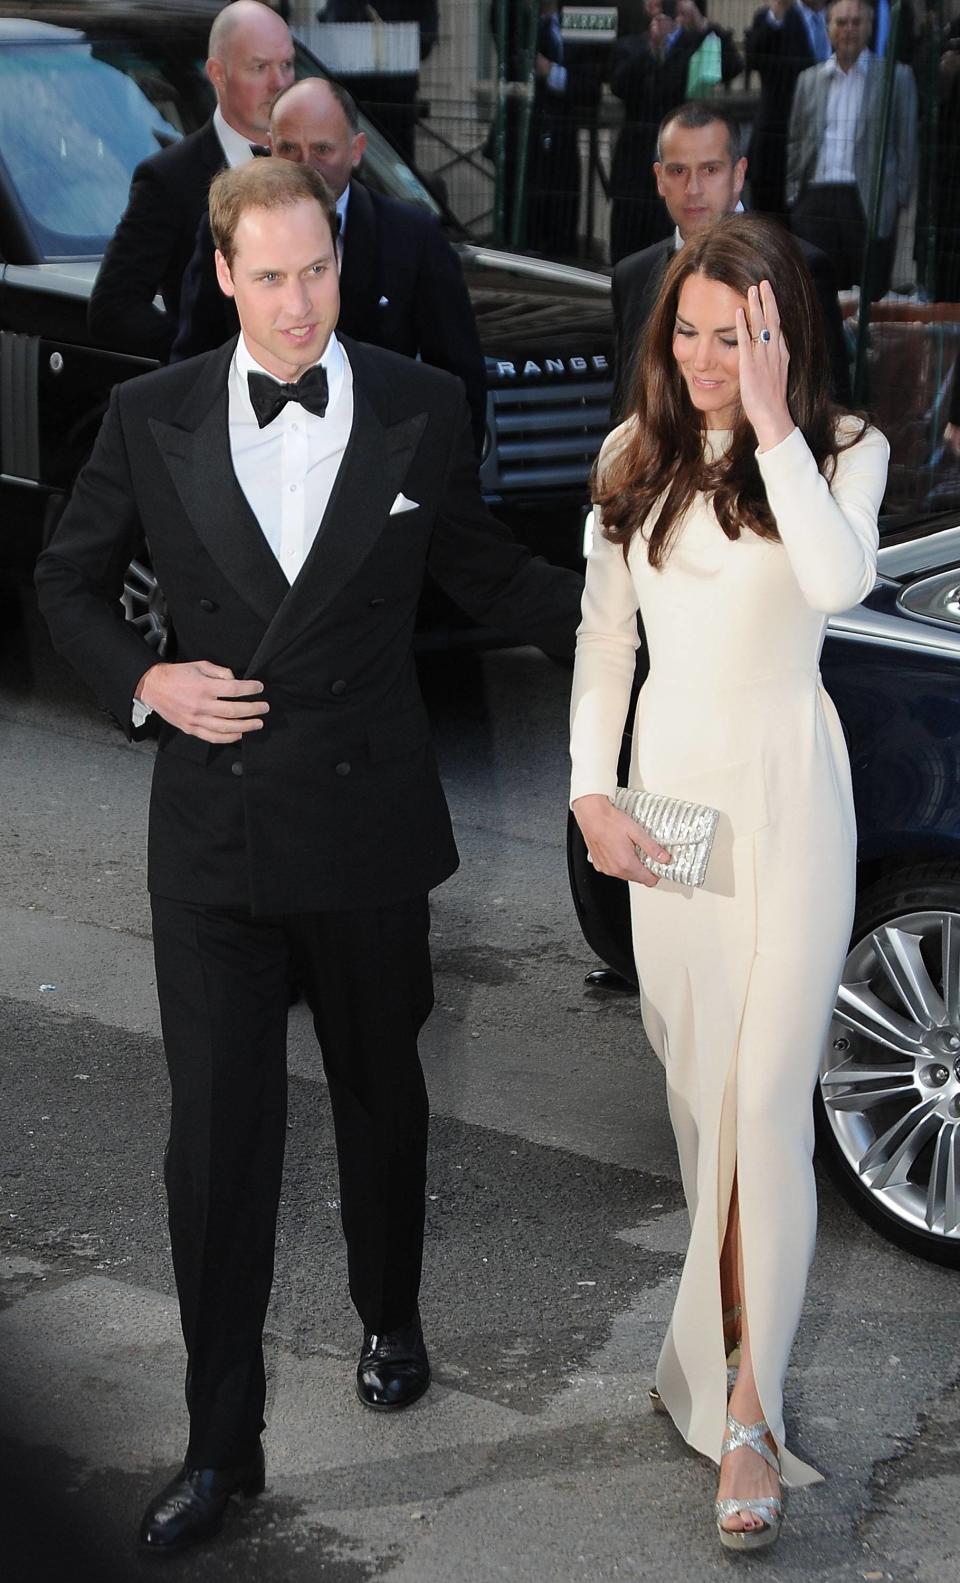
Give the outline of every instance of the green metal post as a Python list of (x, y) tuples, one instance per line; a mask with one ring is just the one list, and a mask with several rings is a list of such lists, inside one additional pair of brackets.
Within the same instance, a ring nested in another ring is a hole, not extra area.
[(866, 385), (866, 362), (870, 312), (870, 292), (873, 274), (874, 246), (881, 202), (886, 150), (888, 140), (901, 11), (900, 0), (895, 0), (890, 12), (890, 25), (886, 48), (884, 84), (880, 129), (873, 175), (870, 211), (867, 217), (867, 232), (861, 278), (858, 330), (853, 385), (853, 399), (855, 407), (863, 404)]
[(952, 180), (951, 173), (938, 171), (937, 138), (940, 104), (939, 70), (941, 41), (944, 23), (944, 0), (928, 0), (922, 58), (923, 88), (921, 99), (925, 112), (922, 117), (924, 139), (921, 149), (921, 166), (917, 213), (917, 246), (918, 279), (929, 301), (933, 297), (935, 289), (937, 243), (935, 197), (938, 179)]
[(506, 226), (505, 201), (506, 126), (508, 66), (508, 0), (496, 0), (496, 44), (498, 60), (497, 93), (495, 108), (494, 129), (495, 182), (494, 189), (494, 241), (500, 244), (504, 243)]
[(510, 246), (522, 247), (525, 241), (526, 221), (526, 190), (535, 85), (536, 47), (539, 24), (539, 0), (528, 0), (528, 25), (523, 58), (523, 80), (526, 85), (526, 95), (523, 102), (518, 140), (517, 165), (514, 186), (510, 234)]

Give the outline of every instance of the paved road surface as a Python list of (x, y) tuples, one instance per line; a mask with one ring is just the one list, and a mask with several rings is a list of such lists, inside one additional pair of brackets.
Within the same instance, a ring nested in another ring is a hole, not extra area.
[[(396, 1418), (365, 1413), (352, 1395), (359, 1326), (347, 1300), (333, 1145), (324, 1084), (304, 1009), (290, 1018), (290, 1130), (274, 1299), (269, 1316), (268, 1492), (233, 1511), (221, 1542), (166, 1566), (170, 1579), (263, 1579), (265, 1583), (531, 1583), (730, 1576), (711, 1529), (712, 1473), (646, 1405), (646, 1392), (680, 1267), (685, 1220), (659, 1070), (644, 1043), (634, 1000), (585, 991), (586, 954), (568, 904), (562, 847), (567, 673), (531, 650), (432, 661), (425, 678), (463, 858), (461, 872), (435, 896), (433, 936), (438, 1000), (423, 1046), (434, 1110), (423, 1310), (436, 1381), (424, 1403)], [(139, 1512), (183, 1451), (182, 1358), (168, 1262), (161, 1175), (167, 1090), (157, 1028), (142, 858), (151, 748), (127, 746), (51, 654), (30, 603), (19, 626), (4, 605), (0, 643), (0, 1392), (0, 1534), (4, 1583), (127, 1583), (151, 1572), (132, 1547)], [(867, 1230), (824, 1182), (819, 1251), (787, 1389), (792, 1435), (829, 1481), (791, 1499), (784, 1541), (762, 1564), (768, 1579), (937, 1580), (955, 1576), (960, 1542), (960, 1314), (957, 1275), (914, 1261)]]

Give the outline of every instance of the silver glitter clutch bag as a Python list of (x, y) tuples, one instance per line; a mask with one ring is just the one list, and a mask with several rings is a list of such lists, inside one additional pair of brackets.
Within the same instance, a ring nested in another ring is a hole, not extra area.
[(703, 885), (720, 815), (718, 809), (647, 791), (619, 787), (613, 799), (614, 805), (642, 826), (673, 855), (670, 863), (658, 863), (637, 846), (637, 853), (644, 865), (655, 874), (685, 886), (698, 887)]

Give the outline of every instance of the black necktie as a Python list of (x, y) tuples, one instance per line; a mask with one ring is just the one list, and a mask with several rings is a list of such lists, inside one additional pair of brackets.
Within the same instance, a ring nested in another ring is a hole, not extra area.
[(299, 402), (305, 410), (321, 418), (325, 415), (328, 403), (328, 385), (326, 369), (319, 364), (308, 369), (297, 383), (281, 383), (265, 374), (249, 371), (247, 377), (250, 398), (259, 427), (263, 429), (278, 415), (289, 401)]

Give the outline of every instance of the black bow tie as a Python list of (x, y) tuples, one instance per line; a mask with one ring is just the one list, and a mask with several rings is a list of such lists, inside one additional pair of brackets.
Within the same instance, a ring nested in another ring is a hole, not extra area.
[(306, 371), (297, 383), (281, 383), (267, 375), (251, 371), (247, 376), (249, 395), (258, 424), (261, 429), (271, 423), (289, 401), (299, 402), (308, 412), (322, 418), (325, 414), (328, 403), (328, 383), (326, 369), (321, 365), (316, 365)]

